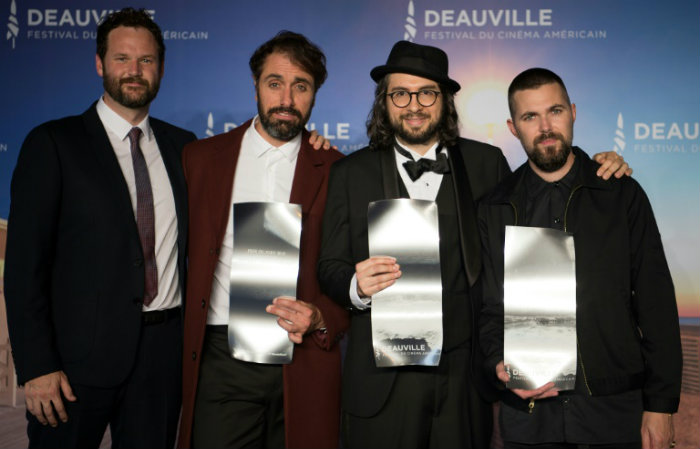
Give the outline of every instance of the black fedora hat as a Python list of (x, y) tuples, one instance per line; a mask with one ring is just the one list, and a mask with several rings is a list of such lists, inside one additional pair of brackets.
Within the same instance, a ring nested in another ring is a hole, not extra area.
[(447, 86), (453, 93), (458, 91), (461, 87), (457, 82), (449, 78), (448, 73), (448, 59), (446, 53), (442, 50), (438, 48), (430, 46), (422, 45), (407, 41), (399, 41), (393, 47), (385, 65), (377, 66), (371, 70), (370, 75), (376, 83), (387, 74), (394, 73), (405, 73), (422, 77), (438, 82)]

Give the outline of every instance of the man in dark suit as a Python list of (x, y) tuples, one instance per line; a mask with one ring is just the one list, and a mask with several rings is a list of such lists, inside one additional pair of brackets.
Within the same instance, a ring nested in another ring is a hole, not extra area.
[(22, 146), (12, 180), (5, 277), (9, 330), (18, 379), (25, 387), (30, 447), (98, 447), (106, 428), (110, 424), (113, 447), (173, 447), (180, 405), (181, 326), (181, 300), (185, 269), (187, 209), (185, 184), (181, 166), (181, 150), (186, 143), (195, 139), (194, 134), (148, 116), (149, 106), (156, 95), (163, 72), (164, 46), (161, 31), (145, 11), (128, 8), (111, 14), (98, 26), (96, 68), (106, 90), (100, 99), (81, 115), (48, 122), (32, 130)]
[[(341, 305), (351, 310), (351, 327), (343, 378), (343, 436), (349, 448), (428, 447), (487, 448), (491, 435), (491, 406), (479, 394), (486, 392), (481, 378), (471, 367), (480, 365), (475, 325), (480, 307), (479, 277), (481, 269), (480, 245), (474, 203), (511, 171), (499, 148), (471, 140), (460, 138), (454, 96), (461, 86), (448, 77), (448, 56), (438, 48), (402, 41), (394, 46), (385, 65), (373, 68), (371, 75), (376, 82), (375, 100), (368, 124), (369, 146), (334, 164), (329, 183), (327, 205), (324, 218), (321, 256), (319, 260), (319, 280), (324, 291)], [(367, 206), (372, 201), (401, 197), (436, 201), (439, 210), (440, 260), (442, 284), (443, 347), (439, 367), (379, 368), (375, 365), (371, 333), (371, 296), (395, 283), (402, 272), (393, 257), (369, 257), (368, 244)], [(615, 160), (613, 173), (620, 164)]]
[[(310, 116), (316, 93), (326, 78), (325, 57), (320, 49), (299, 34), (286, 31), (280, 33), (257, 49), (250, 60), (259, 114), (231, 132), (189, 144), (185, 149), (183, 163), (187, 182), (190, 208), (188, 285), (186, 299), (183, 382), (183, 411), (178, 447), (211, 447), (326, 448), (336, 447), (339, 440), (340, 402), (340, 349), (338, 343), (348, 325), (347, 312), (321, 293), (316, 276), (316, 265), (320, 247), (320, 233), (330, 165), (342, 155), (336, 151), (313, 151), (304, 127)], [(296, 203), (302, 205), (302, 228), (296, 301), (279, 297), (266, 307), (295, 344), (292, 363), (284, 365), (254, 363), (233, 359), (228, 344), (230, 277), (234, 239), (232, 221), (233, 204), (247, 201), (271, 201)]]

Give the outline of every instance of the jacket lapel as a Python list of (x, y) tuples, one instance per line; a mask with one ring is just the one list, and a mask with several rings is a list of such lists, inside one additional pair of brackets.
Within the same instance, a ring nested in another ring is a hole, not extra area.
[(398, 174), (396, 166), (396, 161), (393, 148), (383, 148), (385, 149), (373, 150), (379, 153), (384, 194), (384, 199), (396, 199), (401, 197), (400, 192)]
[(209, 217), (211, 228), (216, 239), (217, 248), (221, 246), (229, 219), (229, 213), (231, 206), (235, 174), (242, 141), (245, 132), (253, 121), (249, 121), (224, 135), (222, 139), (217, 141), (217, 146), (212, 152), (212, 160), (207, 166), (211, 170), (207, 175), (208, 191), (211, 195), (207, 204), (210, 209)]
[(476, 221), (476, 210), (464, 159), (458, 146), (454, 146), (447, 149), (449, 155), (448, 160), (452, 176), (457, 209), (457, 213), (460, 230), (460, 244), (470, 286), (474, 285), (480, 273), (481, 267), (481, 248), (478, 227)]
[(325, 163), (319, 156), (318, 152), (312, 148), (308, 141), (309, 133), (303, 130), (301, 146), (297, 159), (290, 197), (290, 202), (296, 204), (301, 204), (303, 213), (309, 212), (317, 196), (324, 177), (323, 172), (320, 168)]
[(88, 149), (95, 157), (102, 170), (107, 188), (113, 195), (114, 199), (113, 206), (119, 210), (115, 215), (121, 219), (123, 218), (129, 226), (133, 226), (133, 230), (138, 236), (138, 231), (132, 205), (128, 186), (124, 177), (123, 173), (103, 125), (99, 118), (96, 109), (96, 103), (94, 103), (82, 116), (86, 132), (88, 136)]

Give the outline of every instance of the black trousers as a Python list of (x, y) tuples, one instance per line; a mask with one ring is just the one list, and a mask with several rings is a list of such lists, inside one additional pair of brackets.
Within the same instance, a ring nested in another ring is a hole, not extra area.
[(223, 448), (284, 448), (285, 443), (284, 431), (282, 366), (244, 362), (232, 358), (229, 351), (227, 334), (224, 326), (208, 326), (203, 347), (194, 413), (193, 432), (193, 448), (198, 449)]
[(28, 423), (29, 448), (98, 448), (109, 424), (113, 448), (170, 448), (174, 446), (181, 404), (182, 322), (178, 307), (164, 322), (143, 325), (137, 355), (132, 371), (124, 383), (112, 388), (102, 388), (70, 383), (77, 400), (75, 403), (64, 400), (69, 420), (54, 428), (40, 424), (33, 415), (27, 413)]
[(439, 367), (412, 367), (390, 368), (398, 371), (390, 394), (385, 405), (377, 415), (367, 418), (355, 416), (345, 412), (342, 419), (343, 446), (347, 448), (367, 449), (372, 448), (384, 449), (395, 448), (408, 449), (415, 448), (476, 449), (489, 448), (493, 418), (491, 405), (481, 399), (472, 382), (469, 367), (469, 346), (464, 346), (442, 354)]

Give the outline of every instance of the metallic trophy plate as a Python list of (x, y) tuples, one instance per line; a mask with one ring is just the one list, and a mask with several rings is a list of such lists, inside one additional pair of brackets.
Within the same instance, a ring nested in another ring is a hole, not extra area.
[(552, 381), (559, 390), (569, 390), (574, 388), (577, 361), (575, 253), (573, 236), (562, 231), (546, 228), (507, 226), (504, 249), (504, 362), (510, 378), (508, 388), (534, 389)]
[(439, 364), (443, 341), (442, 320), (442, 286), (439, 253), (439, 234), (437, 205), (433, 201), (402, 199), (375, 201), (368, 205), (368, 229), (369, 251), (371, 256), (395, 256), (403, 274), (392, 286), (372, 296), (371, 318), (373, 343), (376, 365), (382, 367), (413, 365), (435, 366)]
[(282, 296), (295, 297), (299, 265), (299, 253), (301, 230), (301, 206), (296, 204), (263, 202), (234, 203), (233, 210), (233, 252), (230, 279), (230, 302), (228, 332), (229, 347), (233, 357), (239, 360), (258, 363), (277, 364), (291, 363), (293, 354), (293, 344), (288, 338), (287, 332), (277, 324), (277, 317), (266, 312), (265, 308), (275, 297)]

